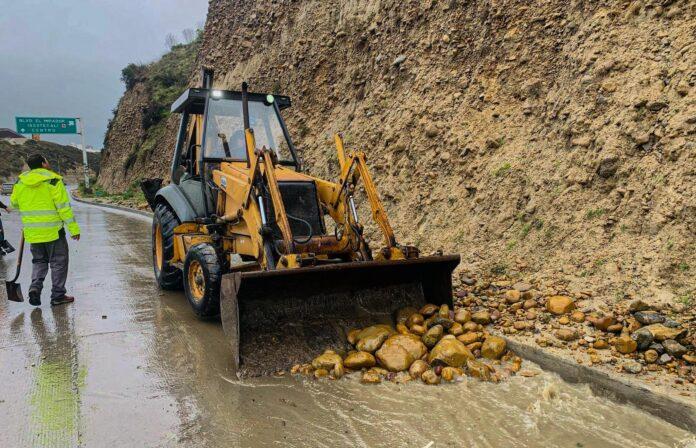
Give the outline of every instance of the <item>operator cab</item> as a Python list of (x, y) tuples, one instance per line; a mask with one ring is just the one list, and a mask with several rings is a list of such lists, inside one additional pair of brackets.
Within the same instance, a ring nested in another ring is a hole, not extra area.
[[(212, 171), (218, 167), (221, 162), (248, 162), (245, 134), (243, 92), (203, 88), (189, 88), (172, 104), (171, 111), (182, 115), (172, 166), (172, 181), (179, 186), (188, 198), (199, 217), (208, 217), (210, 211), (215, 209), (215, 187), (210, 178)], [(300, 164), (293, 144), (280, 111), (291, 107), (290, 98), (286, 96), (260, 93), (246, 93), (248, 108), (248, 127), (253, 130), (257, 147), (270, 149), (274, 151), (280, 164), (299, 170)]]

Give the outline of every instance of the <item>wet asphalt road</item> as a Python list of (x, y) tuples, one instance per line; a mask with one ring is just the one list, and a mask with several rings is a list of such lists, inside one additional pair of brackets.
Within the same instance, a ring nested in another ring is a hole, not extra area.
[[(434, 388), (418, 384), (362, 386), (354, 378), (337, 382), (279, 378), (239, 382), (232, 378), (228, 367), (230, 359), (219, 322), (203, 322), (194, 318), (182, 293), (165, 293), (155, 288), (150, 265), (149, 218), (77, 204), (74, 211), (84, 233), (81, 242), (71, 242), (71, 266), (67, 289), (78, 298), (75, 304), (54, 308), (49, 307), (50, 280), (45, 287), (42, 308), (7, 302), (2, 289), (0, 301), (0, 447), (51, 446), (113, 447), (118, 446), (394, 446), (415, 447), (474, 446), (486, 447), (507, 446), (614, 446), (687, 447), (696, 441), (685, 432), (634, 409), (592, 396), (586, 387), (569, 386), (546, 372), (532, 378), (519, 377), (500, 385), (471, 382)], [(17, 213), (3, 217), (9, 240), (18, 242), (19, 220)], [(0, 260), (0, 272), (12, 271), (15, 254)], [(26, 294), (30, 264), (27, 250), (21, 281)]]

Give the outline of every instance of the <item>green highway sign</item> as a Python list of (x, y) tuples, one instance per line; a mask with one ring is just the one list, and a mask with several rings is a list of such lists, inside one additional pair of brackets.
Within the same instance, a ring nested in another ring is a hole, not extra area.
[(18, 133), (25, 134), (77, 134), (77, 118), (39, 117), (16, 117), (16, 129)]

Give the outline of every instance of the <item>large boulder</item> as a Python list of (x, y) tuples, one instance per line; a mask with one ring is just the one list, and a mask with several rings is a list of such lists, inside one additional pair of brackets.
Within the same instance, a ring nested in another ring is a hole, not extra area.
[(428, 361), (430, 364), (443, 365), (454, 367), (460, 367), (465, 364), (467, 360), (474, 359), (474, 356), (468, 348), (461, 342), (451, 335), (447, 335), (440, 340), (431, 351), (428, 357)]
[(380, 324), (367, 327), (359, 332), (355, 337), (357, 341), (355, 346), (360, 351), (364, 351), (372, 353), (376, 351), (389, 336), (394, 333), (394, 331), (391, 326)]
[(383, 344), (382, 348), (391, 345), (399, 345), (406, 349), (411, 354), (414, 359), (421, 359), (427, 352), (427, 348), (418, 336), (411, 334), (406, 335), (404, 334), (391, 335)]
[(397, 344), (388, 344), (384, 343), (376, 352), (376, 357), (381, 365), (389, 371), (396, 372), (407, 370), (415, 360), (414, 358), (408, 350), (402, 346)]
[(490, 336), (485, 339), (481, 348), (481, 355), (486, 358), (494, 360), (500, 358), (505, 353), (506, 347), (506, 341), (502, 337), (496, 336)]
[(439, 341), (443, 334), (444, 330), (441, 325), (435, 325), (428, 330), (422, 337), (422, 341), (426, 346), (430, 348), (434, 346)]
[(661, 324), (653, 324), (642, 328), (644, 328), (651, 332), (655, 340), (660, 341), (660, 342), (672, 339), (673, 340), (677, 340), (682, 338), (687, 335), (687, 330), (684, 328), (671, 328)]
[(637, 321), (644, 325), (650, 325), (659, 323), (663, 323), (665, 321), (665, 317), (659, 313), (654, 311), (638, 311), (633, 315)]

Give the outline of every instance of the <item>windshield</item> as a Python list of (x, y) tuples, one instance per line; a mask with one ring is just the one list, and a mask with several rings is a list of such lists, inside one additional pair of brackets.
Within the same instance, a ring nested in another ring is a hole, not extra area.
[[(247, 160), (245, 142), (242, 109), (242, 101), (240, 100), (210, 98), (209, 102), (205, 136), (205, 158), (223, 158), (235, 160)], [(250, 127), (253, 129), (257, 148), (265, 147), (275, 151), (279, 160), (292, 162), (293, 158), (281, 127), (280, 122), (273, 105), (257, 101), (249, 101), (249, 115)], [(226, 155), (223, 142), (223, 134), (228, 143), (230, 155)]]

